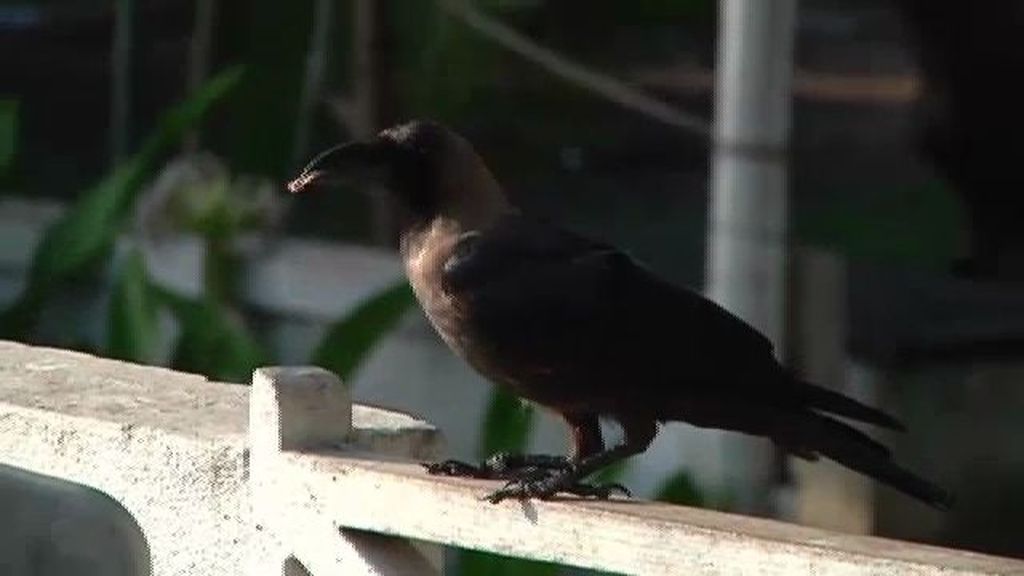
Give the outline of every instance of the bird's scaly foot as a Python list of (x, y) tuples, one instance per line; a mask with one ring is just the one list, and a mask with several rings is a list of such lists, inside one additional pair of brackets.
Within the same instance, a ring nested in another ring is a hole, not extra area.
[(429, 474), (438, 475), (507, 481), (505, 486), (485, 497), (489, 502), (496, 503), (509, 498), (522, 499), (549, 499), (559, 493), (565, 493), (587, 498), (606, 499), (616, 493), (631, 497), (629, 490), (619, 483), (593, 484), (580, 481), (575, 465), (567, 457), (550, 455), (497, 453), (479, 464), (472, 464), (457, 460), (449, 460), (422, 464)]
[(535, 471), (532, 475), (526, 474), (508, 481), (505, 486), (484, 498), (491, 503), (498, 503), (506, 499), (512, 498), (523, 500), (534, 498), (544, 500), (549, 499), (560, 493), (565, 493), (587, 498), (607, 499), (617, 492), (628, 497), (632, 495), (625, 486), (617, 483), (601, 484), (590, 484), (577, 480), (573, 470), (555, 472), (545, 471)]
[(446, 460), (441, 462), (421, 463), (429, 474), (438, 475), (512, 481), (526, 476), (536, 478), (539, 473), (546, 471), (568, 471), (572, 465), (566, 457), (535, 454), (522, 454), (496, 453), (478, 465), (455, 460)]

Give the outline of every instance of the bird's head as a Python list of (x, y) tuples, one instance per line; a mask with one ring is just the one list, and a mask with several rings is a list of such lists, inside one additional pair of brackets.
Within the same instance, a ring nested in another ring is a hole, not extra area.
[(441, 215), (462, 220), (471, 225), (478, 225), (508, 209), (508, 205), (496, 181), (468, 141), (448, 128), (432, 121), (414, 121), (382, 130), (374, 138), (337, 145), (316, 156), (287, 187), (295, 193), (344, 181), (379, 185), (388, 189), (413, 222), (427, 222)]

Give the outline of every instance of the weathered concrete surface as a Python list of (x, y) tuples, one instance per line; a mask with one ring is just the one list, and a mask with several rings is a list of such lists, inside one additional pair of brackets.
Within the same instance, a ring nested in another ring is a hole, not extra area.
[(769, 520), (652, 502), (614, 498), (606, 502), (565, 497), (549, 501), (506, 501), (494, 506), (480, 499), (499, 483), (459, 478), (441, 479), (427, 474), (418, 466), (326, 450), (285, 454), (277, 488), (284, 509), (305, 508), (338, 524), (358, 529), (626, 574), (691, 575), (851, 576), (856, 575), (889, 576), (926, 575), (967, 576), (1024, 574), (1024, 561), (859, 535), (845, 534)]
[[(419, 459), (438, 456), (438, 436), (432, 428), (407, 416), (355, 406), (349, 428), (343, 415), (349, 397), (328, 374), (311, 368), (260, 370), (250, 404), (249, 387), (209, 382), (200, 377), (94, 358), (86, 355), (0, 342), (0, 464), (84, 484), (110, 497), (81, 501), (76, 488), (21, 473), (21, 482), (6, 492), (6, 498), (27, 498), (16, 507), (25, 521), (4, 523), (6, 549), (31, 551), (3, 567), (11, 575), (32, 574), (41, 559), (59, 559), (64, 573), (146, 573), (146, 547), (153, 575), (241, 574), (261, 552), (270, 563), (255, 567), (297, 572), (299, 563), (316, 573), (429, 574), (438, 570), (437, 547), (406, 543), (395, 536), (635, 574), (930, 574), (961, 575), (1024, 574), (1024, 562), (876, 538), (841, 534), (770, 521), (640, 501), (579, 502), (575, 499), (493, 505), (479, 501), (496, 483), (428, 476), (418, 465), (382, 459), (382, 453)], [(95, 558), (114, 557), (121, 563), (97, 567)], [(78, 539), (73, 534), (84, 524), (92, 530)], [(247, 434), (247, 413), (252, 409), (253, 429)]]
[[(250, 479), (254, 522), (260, 526), (253, 540), (249, 568), (250, 576), (277, 576), (297, 562), (309, 569), (311, 574), (333, 574), (386, 576), (412, 574), (427, 576), (440, 573), (443, 562), (441, 547), (410, 543), (403, 539), (393, 539), (379, 534), (357, 533), (342, 529), (346, 524), (336, 522), (337, 510), (327, 514), (317, 505), (318, 495), (296, 504), (286, 493), (290, 471), (281, 467), (283, 456), (288, 453), (331, 448), (349, 437), (351, 430), (349, 420), (337, 418), (335, 414), (351, 412), (351, 398), (333, 374), (318, 368), (264, 368), (256, 371), (253, 378), (250, 409), (252, 459)], [(435, 458), (438, 453), (421, 453), (420, 458)], [(388, 503), (399, 510), (399, 499)]]
[[(154, 575), (237, 574), (244, 565), (250, 533), (250, 505), (248, 499), (248, 429), (249, 387), (208, 381), (200, 376), (119, 362), (61, 350), (38, 348), (0, 341), (0, 464), (84, 484), (109, 496), (130, 514), (145, 535)], [(407, 416), (374, 408), (353, 407), (350, 446), (424, 458), (437, 453), (439, 438), (434, 428)], [(5, 537), (11, 545), (19, 538), (31, 545), (34, 533), (19, 533), (5, 522)]]

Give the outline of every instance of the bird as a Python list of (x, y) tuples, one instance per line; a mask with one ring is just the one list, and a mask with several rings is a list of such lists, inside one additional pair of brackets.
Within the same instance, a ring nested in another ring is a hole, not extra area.
[[(605, 467), (646, 451), (664, 422), (685, 422), (700, 428), (721, 429), (770, 439), (785, 452), (812, 461), (823, 456), (939, 509), (951, 506), (952, 494), (894, 462), (890, 450), (846, 420), (902, 431), (906, 427), (891, 415), (836, 392), (800, 379), (776, 359), (771, 341), (747, 323), (693, 289), (668, 282), (626, 252), (537, 217), (530, 217), (513, 205), (494, 175), (468, 140), (439, 121), (411, 120), (382, 130), (373, 137), (334, 146), (315, 156), (287, 186), (292, 193), (350, 183), (372, 183), (388, 189), (400, 215), (398, 248), (410, 286), (427, 319), (447, 346), (481, 375), (524, 400), (553, 411), (563, 419), (571, 433), (571, 451), (565, 455), (498, 453), (477, 464), (453, 460), (425, 463), (430, 473), (506, 480), (503, 486), (485, 497), (493, 503), (508, 499), (549, 499), (560, 493), (600, 498), (627, 491), (621, 484), (588, 484), (586, 478)], [(615, 422), (622, 428), (622, 442), (606, 447), (600, 426), (602, 418)]]

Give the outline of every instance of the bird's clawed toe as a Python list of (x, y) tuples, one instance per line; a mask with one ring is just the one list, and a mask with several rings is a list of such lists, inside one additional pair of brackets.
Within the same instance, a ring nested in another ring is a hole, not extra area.
[(497, 503), (507, 499), (525, 500), (530, 499), (548, 500), (561, 493), (602, 500), (610, 498), (615, 492), (630, 498), (631, 494), (626, 487), (618, 483), (602, 484), (593, 484), (577, 481), (571, 473), (538, 471), (531, 477), (525, 475), (521, 478), (509, 480), (506, 485), (484, 497), (488, 502)]
[(571, 467), (571, 463), (566, 457), (537, 454), (496, 453), (479, 464), (472, 464), (457, 460), (447, 460), (439, 462), (431, 462), (421, 463), (428, 473), (438, 475), (470, 478), (514, 481), (526, 478), (536, 477), (546, 471), (568, 471)]
[(571, 462), (567, 457), (539, 454), (521, 454), (500, 452), (491, 456), (484, 462), (485, 466), (507, 479), (517, 479), (522, 472), (528, 473), (539, 470), (566, 471), (573, 467)]
[(451, 459), (439, 462), (425, 462), (421, 464), (429, 474), (436, 475), (459, 477), (489, 479), (493, 479), (492, 471), (485, 464), (476, 465), (457, 460)]
[(583, 497), (589, 497), (602, 500), (609, 499), (612, 495), (617, 493), (625, 497), (632, 497), (632, 493), (623, 485), (618, 483), (600, 484), (595, 484), (577, 483), (569, 489), (563, 491)]
[(571, 460), (563, 456), (527, 454), (496, 453), (479, 464), (472, 464), (457, 460), (421, 463), (428, 473), (436, 475), (495, 480), (506, 480), (506, 485), (482, 498), (492, 503), (497, 503), (507, 499), (550, 499), (560, 492), (586, 498), (607, 499), (616, 493), (631, 498), (630, 490), (618, 483), (593, 484), (580, 481), (580, 472)]
[(542, 480), (534, 480), (523, 479), (519, 480), (511, 480), (500, 489), (489, 494), (483, 498), (489, 502), (495, 504), (507, 499), (511, 499), (526, 500), (531, 498), (546, 499), (553, 497), (558, 490)]

